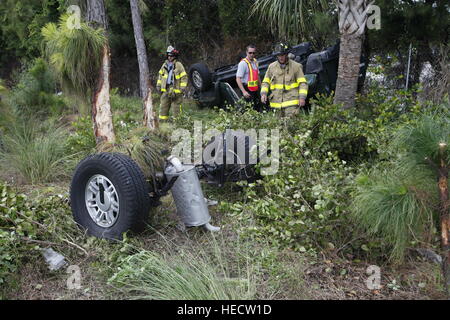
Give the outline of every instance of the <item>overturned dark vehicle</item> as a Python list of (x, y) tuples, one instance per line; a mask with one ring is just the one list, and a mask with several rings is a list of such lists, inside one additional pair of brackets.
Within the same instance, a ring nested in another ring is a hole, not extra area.
[[(189, 72), (189, 78), (194, 90), (193, 98), (198, 102), (201, 107), (205, 107), (233, 105), (240, 99), (242, 95), (236, 83), (236, 75), (238, 64), (223, 66), (211, 72), (208, 68), (205, 63), (201, 62), (190, 65)], [(307, 101), (318, 93), (328, 95), (332, 93), (336, 87), (339, 59), (339, 42), (332, 46), (320, 52), (315, 52), (309, 42), (305, 42), (297, 45), (290, 48), (290, 58), (302, 64), (303, 68), (309, 87)], [(267, 55), (257, 59), (258, 61), (261, 80), (267, 70), (269, 65), (277, 59), (272, 55)], [(367, 64), (365, 57), (361, 58), (358, 89), (362, 88), (365, 79)]]

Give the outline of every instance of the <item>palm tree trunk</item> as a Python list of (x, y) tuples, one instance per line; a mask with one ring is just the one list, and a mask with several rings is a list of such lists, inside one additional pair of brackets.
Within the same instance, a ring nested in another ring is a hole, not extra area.
[(358, 87), (358, 83), (362, 45), (368, 16), (368, 0), (338, 0), (337, 4), (339, 11), (339, 27), (341, 35), (340, 52), (338, 73), (338, 77), (336, 85), (336, 91), (334, 101), (335, 104), (343, 104), (344, 108), (349, 108), (355, 106), (355, 98)]
[(140, 94), (143, 100), (144, 118), (144, 125), (151, 129), (155, 129), (157, 125), (156, 118), (154, 113), (149, 80), (149, 72), (148, 61), (143, 33), (142, 21), (140, 11), (138, 4), (138, 0), (130, 0), (130, 2), (136, 47), (140, 74)]
[[(107, 43), (103, 49), (102, 64), (99, 73), (96, 87), (92, 99), (92, 115), (94, 126), (94, 132), (97, 144), (98, 145), (104, 142), (114, 143), (115, 137), (113, 125), (109, 91), (110, 91), (110, 84), (109, 80), (111, 64), (110, 51)], [(103, 0), (87, 0), (87, 19), (90, 25), (96, 28), (102, 27), (107, 31), (107, 20), (105, 8)]]
[(336, 91), (334, 99), (334, 104), (343, 104), (344, 108), (352, 108), (355, 104), (355, 100), (358, 84), (360, 65), (360, 61), (362, 46), (362, 36), (358, 37), (355, 37), (351, 35), (343, 35), (341, 38), (340, 47), (340, 51), (338, 73), (338, 77), (336, 85)]

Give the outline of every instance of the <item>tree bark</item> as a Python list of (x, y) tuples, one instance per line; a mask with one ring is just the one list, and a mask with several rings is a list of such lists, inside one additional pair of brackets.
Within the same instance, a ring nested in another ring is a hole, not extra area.
[(140, 94), (143, 100), (144, 120), (144, 125), (151, 129), (155, 129), (157, 125), (156, 118), (154, 113), (151, 92), (149, 74), (148, 60), (143, 33), (142, 21), (140, 11), (138, 4), (138, 0), (130, 0), (134, 33), (136, 45), (139, 68), (140, 76)]
[(98, 145), (104, 142), (108, 142), (113, 143), (115, 140), (115, 135), (113, 125), (109, 91), (110, 91), (110, 84), (109, 80), (110, 68), (110, 55), (109, 46), (103, 47), (102, 65), (97, 83), (97, 87), (93, 96), (92, 109), (92, 113), (94, 125), (94, 132), (97, 145)]
[(446, 144), (442, 143), (440, 146), (440, 162), (438, 186), (439, 190), (440, 198), (440, 212), (441, 234), (442, 263), (442, 268), (444, 279), (445, 290), (447, 294), (449, 294), (450, 280), (450, 249), (449, 240), (450, 218), (450, 204), (448, 190), (448, 168), (444, 160), (444, 152), (447, 146)]
[(108, 28), (108, 24), (107, 19), (106, 12), (103, 0), (87, 0), (87, 11), (86, 20), (88, 21), (89, 25), (95, 28), (104, 28), (106, 31)]
[(355, 98), (358, 87), (358, 83), (362, 45), (368, 17), (368, 11), (370, 7), (367, 0), (336, 0), (339, 11), (339, 28), (341, 35), (340, 52), (339, 61), (338, 76), (334, 101), (335, 104), (343, 104), (343, 108), (352, 108), (355, 104)]
[[(115, 143), (115, 137), (113, 125), (109, 91), (110, 91), (110, 84), (109, 80), (111, 64), (110, 51), (107, 43), (103, 49), (101, 69), (99, 71), (97, 83), (92, 99), (92, 115), (94, 126), (94, 132), (97, 145), (99, 145), (104, 142)], [(89, 25), (95, 28), (104, 28), (106, 33), (107, 27), (107, 17), (103, 0), (87, 0), (87, 18)]]
[(357, 90), (360, 66), (360, 61), (362, 46), (362, 36), (344, 35), (341, 38), (339, 59), (338, 76), (334, 101), (335, 104), (343, 104), (343, 108), (352, 108), (355, 104), (355, 98)]

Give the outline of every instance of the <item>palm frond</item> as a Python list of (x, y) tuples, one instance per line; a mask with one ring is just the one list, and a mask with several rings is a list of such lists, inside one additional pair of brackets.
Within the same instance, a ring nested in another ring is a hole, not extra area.
[(281, 39), (290, 41), (309, 40), (310, 36), (318, 29), (314, 22), (314, 15), (322, 13), (326, 13), (331, 16), (333, 6), (327, 1), (322, 0), (314, 1), (292, 0), (256, 0), (252, 8), (252, 15), (256, 15), (260, 17), (261, 21), (269, 24), (274, 33)]
[(78, 94), (89, 97), (89, 93), (95, 83), (101, 63), (101, 58), (104, 46), (107, 45), (107, 39), (102, 29), (93, 29), (83, 22), (80, 29), (69, 29), (67, 22), (69, 15), (63, 15), (60, 19), (58, 25), (51, 23), (47, 24), (42, 30), (42, 34), (46, 45), (46, 55), (56, 72), (60, 77), (61, 82), (71, 84), (65, 87), (71, 88)]

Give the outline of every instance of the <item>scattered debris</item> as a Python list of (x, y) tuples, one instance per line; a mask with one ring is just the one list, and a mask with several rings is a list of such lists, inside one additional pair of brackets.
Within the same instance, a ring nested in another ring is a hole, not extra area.
[(67, 263), (65, 260), (64, 256), (58, 253), (51, 248), (47, 248), (42, 250), (42, 253), (51, 271), (55, 271), (60, 269), (66, 265)]
[(417, 252), (423, 257), (431, 262), (439, 264), (443, 263), (442, 262), (442, 257), (434, 252), (433, 250), (425, 248), (417, 248), (416, 251)]
[(207, 206), (214, 206), (218, 204), (218, 201), (209, 199), (208, 200), (205, 196), (204, 200), (205, 198), (205, 202)]

